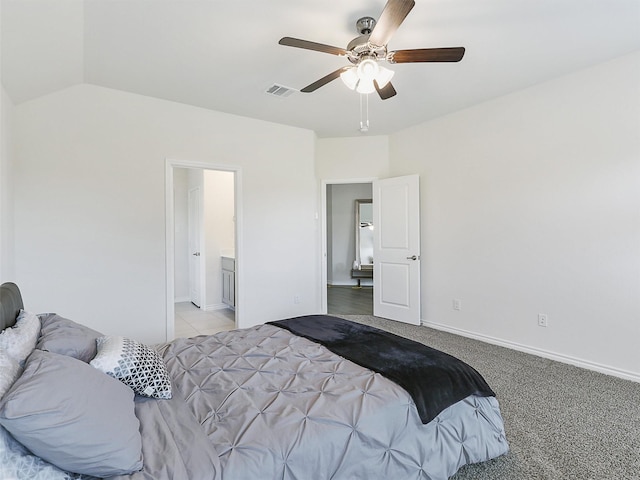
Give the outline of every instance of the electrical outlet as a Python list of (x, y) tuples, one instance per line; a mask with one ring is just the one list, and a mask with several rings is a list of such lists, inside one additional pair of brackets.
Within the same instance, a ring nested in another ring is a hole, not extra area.
[(300, 303), (300, 299), (298, 295), (295, 295), (293, 299), (294, 304), (298, 304)]
[(453, 309), (459, 311), (461, 310), (461, 300), (459, 299), (453, 299)]
[(538, 314), (538, 326), (543, 327), (547, 327), (548, 325), (548, 318), (547, 314)]

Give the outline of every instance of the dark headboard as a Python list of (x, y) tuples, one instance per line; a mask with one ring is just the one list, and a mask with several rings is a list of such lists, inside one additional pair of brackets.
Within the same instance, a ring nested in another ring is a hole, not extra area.
[(4, 330), (5, 328), (13, 326), (20, 311), (23, 307), (23, 303), (20, 291), (17, 285), (14, 283), (7, 282), (0, 286), (0, 331)]

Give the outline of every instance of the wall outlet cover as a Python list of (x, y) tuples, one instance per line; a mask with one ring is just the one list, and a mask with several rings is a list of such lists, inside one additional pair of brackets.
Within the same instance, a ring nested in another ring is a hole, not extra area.
[(538, 314), (538, 326), (543, 327), (547, 327), (548, 325), (548, 316), (545, 314)]

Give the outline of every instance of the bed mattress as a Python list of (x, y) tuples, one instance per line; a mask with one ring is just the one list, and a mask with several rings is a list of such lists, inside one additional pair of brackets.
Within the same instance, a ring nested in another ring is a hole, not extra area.
[(174, 383), (174, 397), (170, 402), (137, 398), (136, 412), (142, 423), (145, 470), (124, 478), (135, 479), (180, 478), (232, 480), (277, 479), (289, 480), (354, 479), (413, 479), (446, 480), (465, 464), (486, 461), (509, 450), (496, 397), (469, 396), (447, 408), (428, 424), (422, 423), (411, 397), (405, 390), (381, 375), (342, 358), (321, 345), (271, 325), (260, 325), (252, 328), (205, 336), (176, 340), (162, 347), (161, 351)]

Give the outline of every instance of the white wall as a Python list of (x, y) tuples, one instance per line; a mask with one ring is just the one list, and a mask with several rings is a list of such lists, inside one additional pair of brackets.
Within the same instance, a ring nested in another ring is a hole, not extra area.
[(83, 84), (15, 107), (15, 252), (16, 274), (28, 308), (37, 311), (55, 311), (106, 333), (128, 335), (150, 343), (164, 340), (166, 316), (165, 241), (165, 163), (167, 158), (238, 166), (242, 173), (243, 240), (241, 282), (238, 315), (242, 327), (319, 310), (319, 237), (316, 217), (318, 192), (314, 172), (314, 136), (311, 132)]
[[(316, 170), (319, 180), (395, 176), (418, 173), (421, 177), (422, 261), (422, 319), (429, 325), (640, 381), (640, 352), (636, 344), (640, 334), (640, 82), (640, 54), (635, 54), (393, 134), (388, 140), (389, 158), (378, 155), (386, 137), (362, 137), (318, 140)], [(550, 327), (537, 327), (537, 313), (547, 313)], [(454, 297), (463, 301), (461, 312), (451, 309)], [(357, 152), (374, 153), (371, 161)]]
[(357, 137), (326, 138), (318, 139), (316, 143), (316, 175), (320, 181), (334, 180), (384, 178), (389, 174), (389, 141), (387, 136), (361, 136)]
[(12, 167), (12, 147), (13, 104), (3, 88), (1, 88), (0, 97), (0, 282), (11, 281), (15, 280), (15, 273), (13, 257), (13, 196)]
[[(391, 174), (421, 174), (422, 212), (422, 317), (430, 324), (626, 376), (640, 379), (640, 138), (640, 54), (635, 54), (492, 101), (390, 136)], [(548, 314), (549, 327), (543, 329), (537, 325), (537, 313)], [(461, 312), (451, 309), (454, 297), (462, 301)]]

